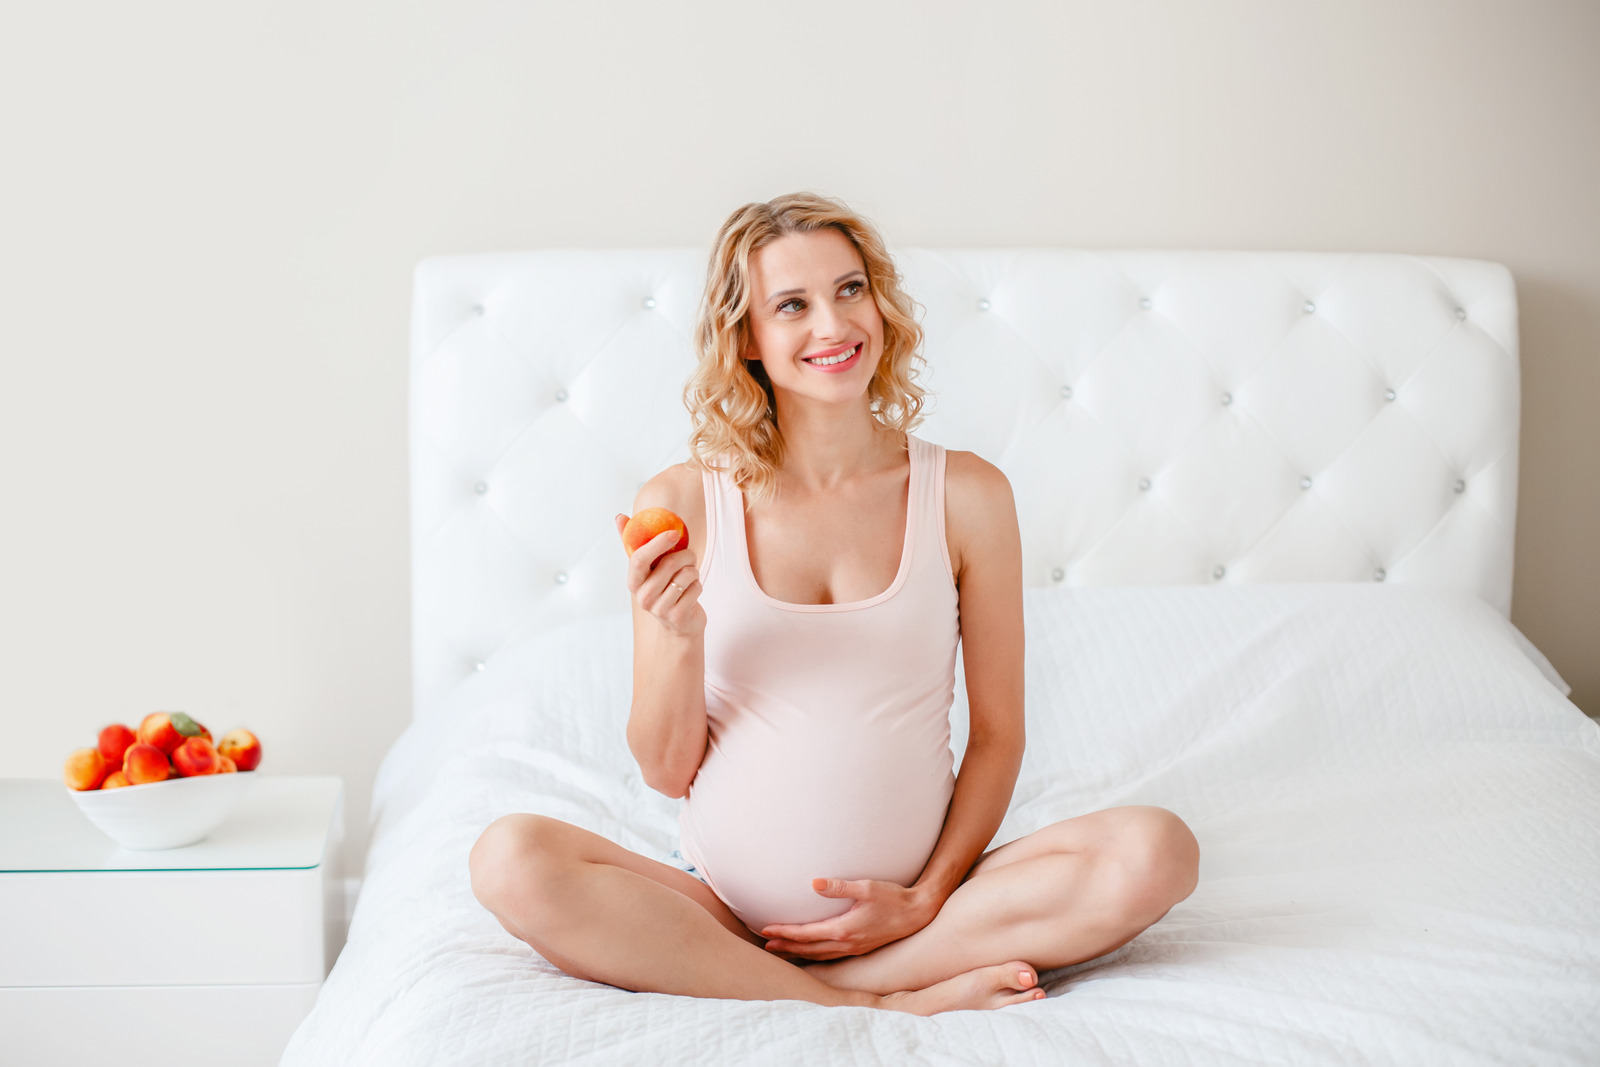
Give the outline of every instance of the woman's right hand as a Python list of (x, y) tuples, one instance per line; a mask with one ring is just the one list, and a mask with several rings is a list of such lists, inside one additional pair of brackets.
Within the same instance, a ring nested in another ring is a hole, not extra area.
[[(704, 632), (707, 616), (699, 602), (702, 587), (693, 552), (687, 549), (675, 552), (667, 551), (678, 539), (677, 531), (666, 531), (635, 550), (628, 560), (627, 580), (630, 593), (636, 603), (671, 632), (681, 636), (692, 636)], [(619, 541), (629, 517), (618, 513), (615, 519)]]

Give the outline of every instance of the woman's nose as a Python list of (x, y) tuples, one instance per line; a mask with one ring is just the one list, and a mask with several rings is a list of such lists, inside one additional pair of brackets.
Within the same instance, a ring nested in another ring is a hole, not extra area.
[(838, 307), (831, 301), (823, 301), (815, 305), (815, 314), (813, 328), (815, 334), (820, 341), (837, 341), (848, 332), (847, 320)]

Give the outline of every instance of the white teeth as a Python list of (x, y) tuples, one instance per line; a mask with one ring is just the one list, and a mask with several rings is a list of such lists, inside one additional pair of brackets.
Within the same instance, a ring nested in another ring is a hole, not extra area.
[(816, 365), (825, 366), (839, 363), (851, 358), (859, 347), (859, 345), (836, 356), (818, 359), (811, 359), (805, 361)]

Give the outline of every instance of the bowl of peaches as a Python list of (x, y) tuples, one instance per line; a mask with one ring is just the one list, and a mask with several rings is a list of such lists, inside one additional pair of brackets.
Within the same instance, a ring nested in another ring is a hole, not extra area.
[(261, 743), (249, 730), (235, 729), (214, 742), (210, 731), (183, 712), (158, 712), (145, 716), (136, 730), (117, 723), (100, 730), (95, 747), (74, 750), (68, 757), (62, 774), (70, 795), (90, 822), (123, 848), (142, 850), (174, 848), (196, 843), (226, 820), (248, 787), (261, 758)]

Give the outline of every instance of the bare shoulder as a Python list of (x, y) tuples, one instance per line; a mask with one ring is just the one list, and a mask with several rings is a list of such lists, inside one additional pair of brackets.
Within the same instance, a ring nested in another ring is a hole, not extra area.
[(978, 553), (1020, 550), (1020, 536), (1013, 492), (1008, 479), (998, 467), (970, 451), (947, 450), (945, 478), (946, 514), (946, 536), (958, 582), (961, 574)]
[(665, 507), (680, 516), (688, 528), (690, 539), (690, 550), (699, 558), (700, 550), (705, 542), (705, 502), (701, 473), (685, 462), (671, 465), (658, 473), (644, 483), (637, 492), (634, 503), (634, 514), (646, 507)]

